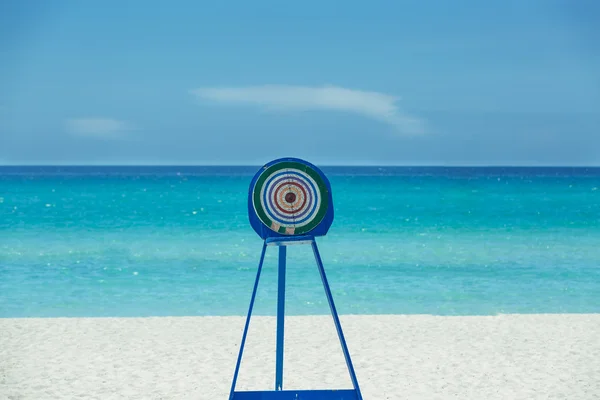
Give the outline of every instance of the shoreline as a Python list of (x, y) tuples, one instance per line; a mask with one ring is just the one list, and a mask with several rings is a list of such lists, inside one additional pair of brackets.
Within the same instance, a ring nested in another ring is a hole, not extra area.
[[(463, 399), (541, 399), (554, 398), (589, 399), (600, 394), (600, 314), (503, 314), (484, 316), (398, 315), (339, 315), (364, 399), (424, 399), (457, 397)], [(15, 399), (65, 398), (132, 399), (220, 399), (228, 396), (242, 333), (245, 316), (124, 317), (1, 318), (0, 323), (0, 398)], [(332, 319), (330, 315), (286, 316), (284, 389), (335, 389), (352, 388)], [(238, 390), (273, 390), (275, 366), (275, 316), (252, 316), (237, 387)]]
[[(487, 314), (427, 314), (423, 313), (415, 314), (396, 314), (392, 313), (386, 314), (337, 314), (341, 319), (356, 318), (439, 318), (443, 319), (470, 318), (489, 318), (512, 317), (545, 317), (562, 316), (591, 317), (600, 316), (600, 312), (549, 312), (545, 313), (536, 312), (532, 313), (509, 313)], [(56, 321), (87, 320), (104, 320), (108, 321), (115, 320), (153, 320), (172, 319), (176, 320), (199, 319), (230, 319), (233, 321), (240, 319), (246, 320), (246, 315), (152, 315), (148, 316), (58, 316), (6, 317), (0, 316), (0, 323), (11, 321), (15, 322), (20, 321), (32, 321), (36, 320), (45, 321), (51, 320)], [(331, 317), (331, 314), (321, 313), (323, 314), (301, 314), (285, 315), (286, 320), (289, 318), (324, 318)], [(275, 319), (277, 315), (256, 315), (253, 313), (250, 324), (256, 319)]]
[[(352, 318), (357, 317), (428, 317), (451, 318), (476, 318), (514, 316), (600, 316), (600, 311), (598, 312), (541, 312), (523, 313), (519, 312), (515, 313), (479, 314), (456, 314), (398, 313), (360, 314), (356, 314), (346, 313), (342, 314), (338, 313), (340, 317)], [(77, 316), (21, 317), (0, 317), (0, 321), (5, 320), (61, 320), (84, 319), (115, 319), (124, 320), (129, 319), (133, 320), (138, 319), (162, 319), (166, 318), (177, 319), (200, 318), (227, 318), (236, 319), (241, 318), (246, 319), (246, 315), (151, 315), (147, 316)], [(310, 314), (286, 315), (286, 320), (288, 317), (295, 318), (327, 317), (332, 315), (326, 313), (319, 314)], [(251, 318), (275, 318), (276, 314), (268, 315), (256, 315), (253, 313)]]

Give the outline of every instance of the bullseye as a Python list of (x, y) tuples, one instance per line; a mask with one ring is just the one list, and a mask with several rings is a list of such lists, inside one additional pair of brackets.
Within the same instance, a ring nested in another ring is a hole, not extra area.
[(296, 199), (296, 195), (294, 193), (290, 192), (288, 192), (285, 196), (285, 200), (289, 203), (293, 203)]

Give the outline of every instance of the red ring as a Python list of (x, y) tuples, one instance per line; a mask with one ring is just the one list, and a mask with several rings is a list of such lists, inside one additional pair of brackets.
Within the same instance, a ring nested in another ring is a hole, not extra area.
[[(275, 199), (274, 203), (278, 209), (282, 212), (286, 214), (294, 214), (298, 212), (306, 203), (307, 195), (305, 189), (300, 185), (296, 182), (292, 181), (293, 182), (283, 182), (281, 183), (275, 188), (273, 194), (274, 192)], [(296, 187), (297, 187), (302, 191), (304, 198), (303, 197), (304, 202), (303, 203), (300, 207), (295, 210), (289, 211), (281, 207), (277, 199), (278, 198), (277, 194), (282, 186), (285, 186), (283, 185), (288, 186), (292, 185)]]
[[(286, 214), (294, 214), (298, 212), (298, 210), (302, 209), (302, 208), (306, 202), (306, 192), (298, 183), (294, 182), (284, 182), (279, 185), (275, 188), (274, 193), (275, 197), (274, 202), (277, 208), (282, 212)], [(302, 193), (304, 197), (304, 203), (299, 207), (294, 210), (290, 211), (286, 209), (282, 208), (277, 200), (279, 196), (278, 193), (283, 185), (289, 186), (291, 185), (298, 188)]]

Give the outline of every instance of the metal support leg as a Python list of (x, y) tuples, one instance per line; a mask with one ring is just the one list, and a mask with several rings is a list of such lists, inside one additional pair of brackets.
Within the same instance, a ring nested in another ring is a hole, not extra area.
[(316, 242), (317, 241), (311, 243), (317, 264), (328, 301), (337, 332), (342, 348), (345, 359), (355, 391), (359, 400), (363, 400), (361, 395), (358, 383), (347, 346), (342, 330), (341, 325), (334, 303), (323, 265)]
[(241, 362), (244, 347), (248, 331), (251, 316), (254, 304), (258, 286), (262, 268), (266, 250), (266, 241), (263, 245), (254, 286), (246, 321), (243, 333), (239, 351), (238, 357), (231, 387), (229, 400), (233, 400), (235, 388)]
[(279, 251), (278, 287), (277, 316), (277, 337), (276, 360), (276, 374), (275, 391), (282, 391), (283, 381), (283, 371), (284, 349), (284, 326), (285, 304), (285, 285), (286, 263), (286, 246), (280, 246)]

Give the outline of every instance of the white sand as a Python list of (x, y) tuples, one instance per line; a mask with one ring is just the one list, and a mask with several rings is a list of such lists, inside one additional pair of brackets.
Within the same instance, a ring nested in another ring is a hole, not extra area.
[[(586, 315), (506, 315), (485, 317), (385, 316), (341, 316), (342, 323), (362, 391), (365, 399), (600, 399), (600, 314)], [(186, 318), (148, 318), (0, 319), (0, 399), (227, 399), (244, 321), (243, 317), (190, 317)], [(284, 389), (350, 388), (351, 384), (330, 316), (287, 318)], [(275, 319), (271, 317), (253, 317), (237, 389), (272, 389), (274, 381), (275, 345)]]

